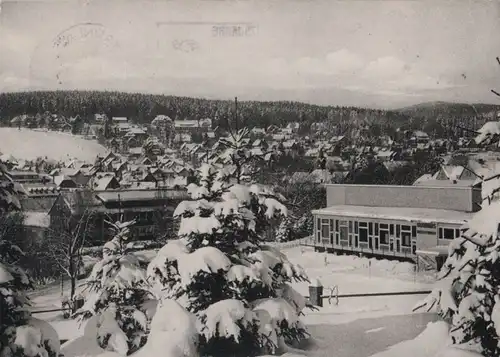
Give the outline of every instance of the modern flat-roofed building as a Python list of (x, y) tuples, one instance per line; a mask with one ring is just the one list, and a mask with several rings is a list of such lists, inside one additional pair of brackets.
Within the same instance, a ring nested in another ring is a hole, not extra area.
[(356, 185), (330, 184), (326, 185), (327, 195), (327, 207), (313, 211), (314, 221), (314, 229), (313, 244), (316, 249), (342, 253), (360, 253), (373, 256), (401, 258), (415, 261), (419, 264), (419, 268), (438, 269), (446, 256), (449, 242), (460, 235), (460, 229), (464, 223), (472, 217), (473, 213), (480, 209), (481, 195), (480, 183), (475, 185), (409, 186), (375, 185)]

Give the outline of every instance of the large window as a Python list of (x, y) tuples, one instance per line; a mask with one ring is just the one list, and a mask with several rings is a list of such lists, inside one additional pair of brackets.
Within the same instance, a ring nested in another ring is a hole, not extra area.
[(365, 222), (359, 222), (359, 242), (362, 242), (367, 243), (368, 241), (368, 224)]
[(410, 247), (411, 245), (412, 232), (413, 232), (412, 226), (406, 225), (402, 225), (401, 228), (401, 245), (405, 247)]
[(401, 234), (402, 246), (406, 247), (410, 247), (411, 245), (411, 233), (402, 231)]
[(448, 240), (452, 240), (456, 238), (460, 237), (460, 231), (459, 229), (449, 228), (445, 228), (441, 227), (438, 231), (438, 238), (441, 239)]
[(348, 238), (348, 222), (346, 221), (341, 220), (340, 222), (339, 220), (339, 229), (338, 227), (339, 232), (340, 240), (343, 241), (347, 242)]
[(380, 224), (379, 230), (380, 244), (389, 244), (389, 235), (390, 237), (389, 225), (387, 224)]
[(328, 219), (323, 219), (322, 222), (321, 232), (323, 240), (324, 239), (330, 239), (330, 223)]

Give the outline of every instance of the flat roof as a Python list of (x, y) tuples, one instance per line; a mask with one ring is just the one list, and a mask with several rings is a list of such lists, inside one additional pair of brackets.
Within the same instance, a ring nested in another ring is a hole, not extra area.
[[(346, 187), (350, 188), (361, 187), (370, 187), (374, 188), (376, 187), (385, 188), (389, 188), (393, 187), (394, 188), (398, 187), (410, 189), (423, 189), (421, 188), (430, 189), (437, 189), (448, 188), (465, 189), (469, 190), (473, 187), (469, 186), (451, 185), (444, 183), (437, 183), (434, 185), (425, 186), (419, 185), (384, 185), (378, 184), (380, 185), (374, 184), (333, 184), (327, 183), (329, 184), (323, 184), (327, 187)], [(439, 179), (435, 181), (440, 181)]]
[(411, 221), (425, 223), (433, 223), (438, 222), (456, 224), (462, 224), (471, 219), (474, 213), (451, 210), (420, 208), (396, 207), (366, 206), (345, 205), (344, 204), (311, 211), (316, 215), (330, 215), (350, 217), (381, 219)]

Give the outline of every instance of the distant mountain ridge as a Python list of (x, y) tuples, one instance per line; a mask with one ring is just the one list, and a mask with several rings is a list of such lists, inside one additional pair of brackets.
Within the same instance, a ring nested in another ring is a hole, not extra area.
[(427, 102), (401, 108), (396, 110), (397, 112), (416, 118), (428, 118), (433, 117), (437, 118), (439, 116), (445, 118), (461, 118), (472, 117), (476, 115), (485, 115), (493, 112), (500, 111), (500, 105), (479, 103), (470, 104), (466, 103), (458, 103), (438, 101), (434, 102)]

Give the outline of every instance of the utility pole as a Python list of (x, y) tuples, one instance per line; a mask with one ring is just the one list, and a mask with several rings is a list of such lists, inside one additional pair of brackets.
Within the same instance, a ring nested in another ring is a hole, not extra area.
[(121, 197), (119, 193), (118, 195), (118, 206), (119, 204), (118, 211), (118, 220), (116, 221), (122, 221), (121, 212)]
[(238, 104), (237, 97), (235, 97), (235, 113), (234, 115), (235, 127), (237, 133), (239, 129), (238, 126)]

